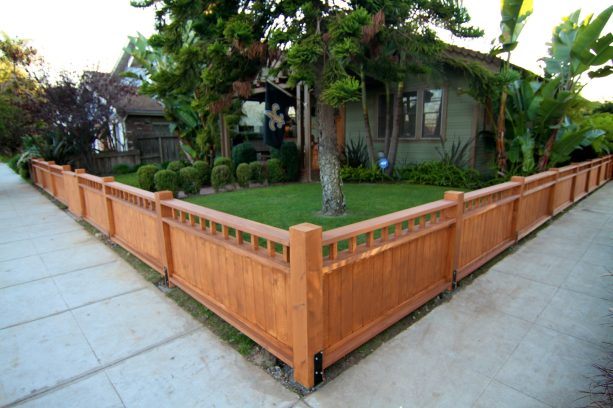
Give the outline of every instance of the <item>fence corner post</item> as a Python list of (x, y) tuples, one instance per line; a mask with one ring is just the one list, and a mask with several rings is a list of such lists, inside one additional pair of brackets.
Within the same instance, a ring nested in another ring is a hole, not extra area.
[(108, 187), (107, 187), (106, 183), (114, 181), (114, 177), (110, 176), (102, 177), (102, 189), (106, 211), (107, 225), (106, 224), (108, 237), (111, 238), (115, 235), (115, 227), (113, 211), (113, 203), (109, 196), (107, 191)]
[(512, 223), (511, 230), (516, 244), (519, 240), (519, 221), (521, 214), (523, 210), (522, 205), (525, 186), (525, 177), (518, 176), (514, 176), (510, 179), (513, 182), (521, 183), (517, 191), (518, 197), (515, 201), (513, 206), (512, 215)]
[(171, 281), (173, 270), (172, 251), (170, 235), (170, 226), (164, 222), (162, 218), (171, 216), (172, 209), (162, 207), (162, 201), (173, 199), (175, 195), (170, 191), (154, 192), (155, 205), (155, 209), (157, 217), (158, 231), (158, 239), (160, 248), (160, 252), (162, 256), (162, 265), (165, 282), (168, 287), (174, 287)]
[(448, 290), (453, 290), (457, 285), (457, 276), (459, 264), (459, 259), (461, 251), (461, 241), (463, 222), (463, 216), (465, 207), (464, 196), (464, 192), (454, 191), (448, 191), (444, 193), (444, 200), (457, 202), (453, 214), (456, 222), (452, 228), (452, 234), (450, 238), (449, 252), (448, 253), (449, 258), (448, 263), (450, 271), (449, 281), (450, 283)]
[(290, 238), (290, 290), (292, 302), (291, 306), (292, 320), (293, 360), (294, 376), (295, 380), (307, 388), (311, 388), (321, 382), (323, 375), (323, 341), (324, 335), (323, 312), (323, 280), (322, 227), (307, 223), (303, 223), (289, 228)]
[(548, 213), (551, 219), (555, 214), (555, 208), (557, 189), (559, 180), (560, 172), (559, 174), (559, 169), (555, 168), (552, 168), (548, 170), (555, 172), (554, 181), (554, 183), (551, 188), (550, 191), (548, 202)]

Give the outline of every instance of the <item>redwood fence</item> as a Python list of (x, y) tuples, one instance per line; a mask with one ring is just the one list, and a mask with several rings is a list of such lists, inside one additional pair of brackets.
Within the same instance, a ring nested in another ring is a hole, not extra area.
[(175, 199), (170, 192), (153, 193), (119, 183), (111, 177), (97, 177), (50, 162), (32, 159), (32, 176), (35, 183), (66, 205), (73, 214), (86, 220), (167, 278), (169, 284), (178, 286), (293, 368), (295, 380), (309, 388), (321, 381), (324, 369), (428, 301), (446, 290), (558, 213), (613, 177), (613, 155), (548, 171), (528, 177), (514, 177), (512, 181), (467, 193), (449, 191), (441, 200), (324, 232), (320, 226), (305, 224), (293, 226), (287, 231)]

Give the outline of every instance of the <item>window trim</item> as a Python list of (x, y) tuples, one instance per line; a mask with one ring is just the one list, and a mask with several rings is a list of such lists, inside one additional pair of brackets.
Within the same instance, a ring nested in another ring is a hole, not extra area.
[[(414, 138), (407, 138), (399, 137), (397, 141), (404, 143), (426, 142), (427, 143), (439, 143), (442, 139), (443, 143), (446, 139), (447, 127), (448, 89), (447, 83), (439, 86), (434, 85), (428, 86), (423, 86), (405, 89), (402, 93), (417, 92), (416, 126), (416, 134)], [(441, 133), (440, 137), (432, 138), (423, 138), (424, 106), (425, 101), (424, 92), (428, 89), (442, 89), (441, 114)], [(385, 94), (378, 94), (376, 99), (377, 119), (380, 119), (380, 109), (381, 105), (379, 102), (381, 96), (385, 96)], [(384, 142), (385, 138), (375, 137), (374, 142)], [(379, 125), (377, 122), (377, 128)]]

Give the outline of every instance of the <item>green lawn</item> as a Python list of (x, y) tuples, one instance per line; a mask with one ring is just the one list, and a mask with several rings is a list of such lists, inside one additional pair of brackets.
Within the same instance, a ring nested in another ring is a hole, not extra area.
[(116, 181), (125, 184), (135, 187), (139, 187), (138, 181), (138, 177), (136, 172), (132, 173), (131, 173), (120, 175), (116, 175), (114, 176)]
[(353, 223), (443, 198), (443, 193), (453, 188), (418, 185), (405, 183), (385, 184), (345, 184), (343, 188), (348, 208), (346, 215), (339, 217), (326, 217), (317, 213), (321, 208), (321, 189), (319, 183), (292, 184), (220, 193), (212, 195), (188, 197), (186, 201), (284, 229), (303, 222), (308, 222), (322, 226), (326, 230)]

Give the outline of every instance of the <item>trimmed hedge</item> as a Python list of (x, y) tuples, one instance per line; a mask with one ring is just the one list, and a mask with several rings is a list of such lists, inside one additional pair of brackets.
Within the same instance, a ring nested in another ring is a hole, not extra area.
[(150, 191), (154, 191), (155, 184), (154, 179), (155, 174), (159, 171), (159, 167), (149, 164), (151, 165), (145, 165), (140, 167), (137, 172), (138, 182), (140, 188)]
[(179, 183), (182, 190), (187, 194), (198, 194), (202, 185), (201, 180), (201, 176), (199, 170), (194, 167), (190, 166), (189, 167), (185, 167), (179, 170)]
[(423, 184), (447, 187), (456, 187), (470, 189), (480, 188), (481, 184), (481, 174), (476, 170), (471, 168), (464, 169), (452, 164), (438, 161), (428, 161), (415, 165), (409, 166), (399, 170), (401, 178), (410, 182), (418, 184)]
[(182, 168), (186, 167), (185, 163), (182, 162), (184, 161), (177, 160), (175, 161), (171, 161), (166, 168), (168, 170), (174, 171), (175, 172), (179, 172)]
[(112, 167), (112, 173), (115, 175), (121, 175), (125, 174), (130, 173), (131, 169), (130, 165), (123, 163), (119, 163), (121, 164), (117, 164)]
[(257, 153), (255, 149), (252, 144), (248, 142), (244, 142), (233, 147), (232, 152), (232, 165), (236, 168), (242, 163), (249, 163), (257, 160)]
[(175, 196), (179, 190), (179, 178), (176, 172), (169, 170), (160, 170), (155, 174), (154, 179), (155, 187), (157, 191), (162, 191), (167, 190), (172, 191)]
[(237, 181), (240, 186), (245, 188), (249, 187), (249, 183), (251, 178), (251, 169), (249, 164), (245, 163), (240, 163), (237, 168), (236, 173)]
[(267, 161), (268, 179), (270, 183), (274, 183), (283, 182), (285, 179), (285, 173), (280, 160), (278, 159), (270, 159)]
[(300, 169), (299, 154), (297, 146), (294, 142), (283, 142), (279, 150), (273, 152), (273, 158), (279, 159), (282, 165), (285, 172), (285, 180), (290, 181), (297, 181), (299, 177), (300, 173)]
[(225, 165), (229, 167), (230, 168), (232, 167), (232, 163), (231, 159), (223, 156), (217, 156), (214, 161), (214, 163), (213, 167), (216, 167), (220, 165)]
[(249, 164), (251, 179), (251, 181), (259, 183), (263, 183), (265, 176), (264, 167), (262, 163), (255, 161), (250, 163)]
[(206, 186), (210, 185), (211, 181), (211, 169), (209, 165), (204, 161), (195, 161), (193, 165), (193, 167), (197, 170), (199, 174), (200, 180), (202, 186)]
[(228, 184), (232, 183), (232, 176), (231, 171), (229, 166), (222, 164), (214, 167), (211, 174), (211, 184), (215, 191), (219, 191), (223, 187)]

